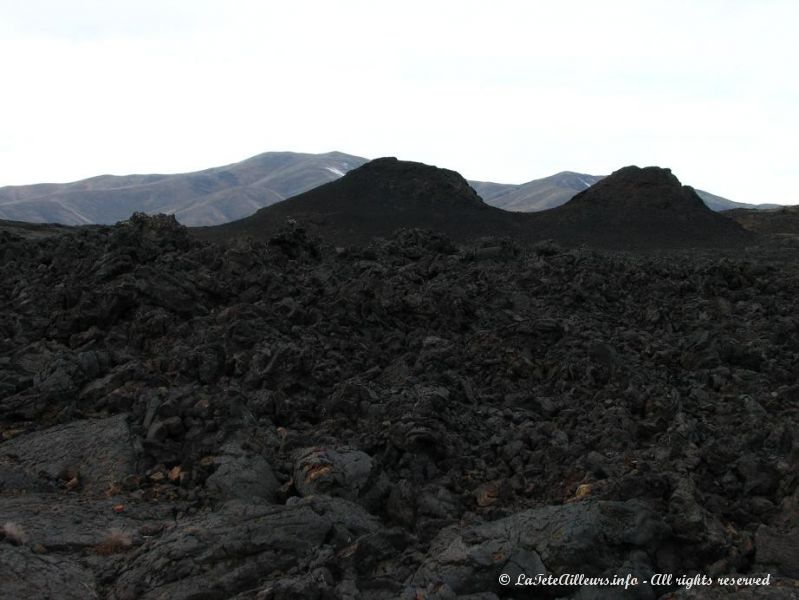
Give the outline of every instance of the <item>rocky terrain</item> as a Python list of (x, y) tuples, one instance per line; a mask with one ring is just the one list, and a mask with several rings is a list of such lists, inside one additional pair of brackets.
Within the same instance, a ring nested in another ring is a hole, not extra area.
[[(117, 226), (74, 229), (3, 225), (0, 236), (0, 597), (19, 599), (477, 599), (560, 597), (574, 599), (796, 598), (799, 593), (799, 286), (799, 249), (790, 243), (752, 242), (746, 248), (630, 253), (493, 237), (459, 245), (443, 234), (403, 228), (382, 240), (334, 246), (291, 222), (258, 239), (230, 236), (224, 246), (200, 240), (170, 217), (136, 215)], [(500, 577), (568, 574), (639, 578), (629, 589), (575, 584), (542, 588), (501, 585)], [(692, 587), (643, 583), (655, 574), (769, 576), (769, 585)]]

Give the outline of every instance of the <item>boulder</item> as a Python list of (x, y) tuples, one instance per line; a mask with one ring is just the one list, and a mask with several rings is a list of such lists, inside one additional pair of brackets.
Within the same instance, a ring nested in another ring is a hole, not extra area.
[(114, 484), (121, 481), (128, 475), (136, 472), (136, 456), (133, 445), (133, 439), (125, 415), (118, 415), (104, 419), (77, 420), (65, 425), (60, 425), (18, 436), (0, 446), (0, 463), (13, 465), (35, 474), (42, 474), (52, 480), (57, 480), (74, 487), (78, 485), (85, 491), (97, 495), (105, 493)]
[(372, 459), (364, 452), (347, 448), (330, 449), (313, 447), (297, 450), (294, 455), (294, 484), (298, 492), (303, 496), (318, 494), (325, 494), (355, 501), (365, 488), (372, 471)]

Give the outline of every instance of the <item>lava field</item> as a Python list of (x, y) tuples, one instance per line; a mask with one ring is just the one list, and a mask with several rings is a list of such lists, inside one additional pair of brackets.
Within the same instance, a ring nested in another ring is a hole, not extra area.
[[(489, 238), (458, 245), (443, 235), (413, 228), (361, 245), (330, 246), (291, 223), (267, 240), (238, 238), (223, 245), (200, 240), (170, 217), (137, 215), (115, 226), (82, 228), (4, 227), (0, 242), (0, 597), (13, 599), (202, 600), (571, 598), (575, 599), (798, 598), (799, 587), (799, 248), (783, 241), (761, 242), (741, 249), (634, 253)], [(686, 586), (642, 583), (662, 574), (770, 576), (769, 586)], [(636, 577), (638, 586), (513, 586), (520, 576), (578, 574), (588, 577)]]

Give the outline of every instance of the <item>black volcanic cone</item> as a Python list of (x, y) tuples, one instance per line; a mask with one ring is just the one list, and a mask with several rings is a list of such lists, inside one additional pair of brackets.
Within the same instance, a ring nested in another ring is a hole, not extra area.
[(424, 228), (443, 233), (458, 241), (468, 241), (478, 237), (492, 235), (517, 237), (528, 237), (525, 219), (485, 204), (463, 177), (456, 172), (414, 162), (400, 161), (395, 158), (379, 158), (351, 171), (340, 179), (260, 210), (250, 217), (221, 226), (197, 230), (199, 236), (208, 239), (224, 239), (246, 234), (261, 239), (269, 238), (285, 225), (289, 219), (330, 241), (343, 244), (362, 243), (374, 237), (388, 236), (398, 228)]
[(710, 210), (691, 187), (682, 185), (669, 169), (654, 167), (641, 168), (630, 165), (617, 171), (577, 195), (564, 205), (541, 214), (542, 219), (536, 225), (536, 229), (550, 231), (553, 237), (567, 243), (580, 243), (619, 248), (710, 247), (742, 245), (754, 237), (730, 218)]

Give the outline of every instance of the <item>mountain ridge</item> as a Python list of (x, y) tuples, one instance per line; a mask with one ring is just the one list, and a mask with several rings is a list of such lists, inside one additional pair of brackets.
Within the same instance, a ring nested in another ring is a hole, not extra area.
[[(190, 226), (216, 225), (244, 218), (262, 208), (335, 180), (369, 161), (365, 158), (334, 151), (321, 154), (285, 152), (266, 152), (241, 161), (198, 171), (174, 174), (101, 175), (70, 183), (46, 183), (0, 188), (0, 219), (72, 225), (91, 224), (109, 224), (126, 219), (134, 212), (175, 214), (180, 223)], [(472, 181), (468, 182), (489, 205), (516, 212), (533, 212), (559, 207), (587, 187), (601, 180), (603, 176), (564, 171), (554, 175), (518, 184)], [(754, 207), (698, 190), (700, 197), (714, 210)], [(776, 205), (760, 205), (764, 209)]]
[(114, 176), (104, 175), (65, 184), (35, 184), (31, 186), (8, 186), (0, 189), (0, 219), (38, 222), (55, 222), (65, 224), (110, 224), (127, 218), (134, 212), (173, 214), (186, 225), (209, 225), (243, 218), (260, 208), (335, 179), (352, 168), (364, 163), (367, 159), (338, 152), (311, 154), (285, 152), (266, 152), (236, 163), (188, 173)]

